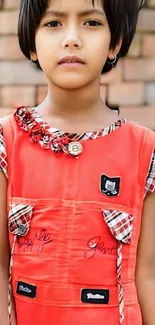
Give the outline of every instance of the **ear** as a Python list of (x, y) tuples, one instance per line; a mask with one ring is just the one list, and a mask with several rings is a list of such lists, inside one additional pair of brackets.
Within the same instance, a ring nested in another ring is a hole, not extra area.
[(36, 53), (34, 52), (30, 52), (30, 57), (31, 61), (34, 61), (32, 62), (38, 61), (38, 58)]
[(109, 51), (108, 58), (111, 60), (113, 60), (116, 54), (117, 55), (119, 53), (122, 45), (122, 41), (124, 40), (120, 39), (115, 48), (116, 49), (110, 49)]

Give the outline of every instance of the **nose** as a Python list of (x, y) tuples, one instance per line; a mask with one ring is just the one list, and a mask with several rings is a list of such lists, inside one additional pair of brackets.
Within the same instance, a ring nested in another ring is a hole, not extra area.
[(82, 47), (82, 43), (78, 30), (75, 28), (70, 28), (72, 27), (68, 28), (67, 32), (64, 39), (62, 43), (62, 47), (64, 48), (68, 47), (69, 48), (80, 48)]

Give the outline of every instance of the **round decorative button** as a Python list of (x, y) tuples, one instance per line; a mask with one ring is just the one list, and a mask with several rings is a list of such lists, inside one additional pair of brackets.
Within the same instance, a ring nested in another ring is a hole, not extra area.
[(82, 145), (80, 144), (82, 143), (76, 142), (71, 142), (70, 144), (69, 142), (68, 149), (69, 153), (73, 156), (77, 156), (82, 153), (83, 149)]
[(43, 143), (46, 144), (50, 142), (51, 137), (48, 135), (44, 135), (43, 139)]
[(18, 228), (18, 235), (20, 236), (24, 236), (25, 235), (27, 231), (26, 226), (22, 225), (21, 224)]

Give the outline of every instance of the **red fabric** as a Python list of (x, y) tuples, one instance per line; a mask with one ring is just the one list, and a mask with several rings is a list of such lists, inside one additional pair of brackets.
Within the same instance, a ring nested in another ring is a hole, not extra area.
[[(36, 143), (30, 142), (28, 135), (13, 122), (14, 132), (13, 144), (9, 141), (4, 125), (4, 133), (7, 143), (9, 167), (8, 179), (9, 183), (8, 204), (23, 205), (30, 205), (34, 207), (29, 231), (26, 235), (17, 238), (13, 260), (12, 283), (17, 313), (18, 325), (28, 325), (32, 323), (39, 325), (88, 325), (120, 325), (116, 265), (117, 255), (117, 243), (104, 219), (102, 210), (112, 210), (122, 212), (133, 216), (132, 224), (133, 230), (130, 244), (123, 244), (122, 278), (121, 279), (124, 293), (125, 315), (124, 325), (142, 325), (141, 316), (134, 281), (136, 254), (141, 222), (141, 213), (143, 202), (145, 184), (150, 161), (154, 148), (154, 133), (128, 123), (109, 135), (95, 140), (81, 141), (83, 152), (77, 159), (63, 153), (59, 154), (54, 153), (50, 150), (44, 150)], [(81, 300), (81, 291), (83, 289), (109, 289), (110, 295), (109, 303), (104, 305), (90, 303), (85, 305)], [(114, 197), (108, 197), (101, 192), (100, 181), (102, 174), (112, 177), (121, 177), (120, 195)], [(37, 286), (36, 298), (32, 299), (16, 293), (18, 280)], [(10, 246), (12, 246), (13, 234), (10, 234)], [(125, 171), (129, 169), (129, 174)]]

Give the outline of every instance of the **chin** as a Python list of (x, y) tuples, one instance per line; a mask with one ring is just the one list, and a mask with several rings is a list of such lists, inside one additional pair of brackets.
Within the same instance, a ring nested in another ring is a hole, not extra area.
[(83, 81), (85, 80), (77, 80), (70, 78), (66, 79), (68, 80), (61, 80), (60, 82), (56, 82), (54, 83), (55, 85), (56, 86), (63, 89), (70, 90), (75, 90), (83, 87), (87, 85), (89, 83), (85, 81), (87, 80)]

